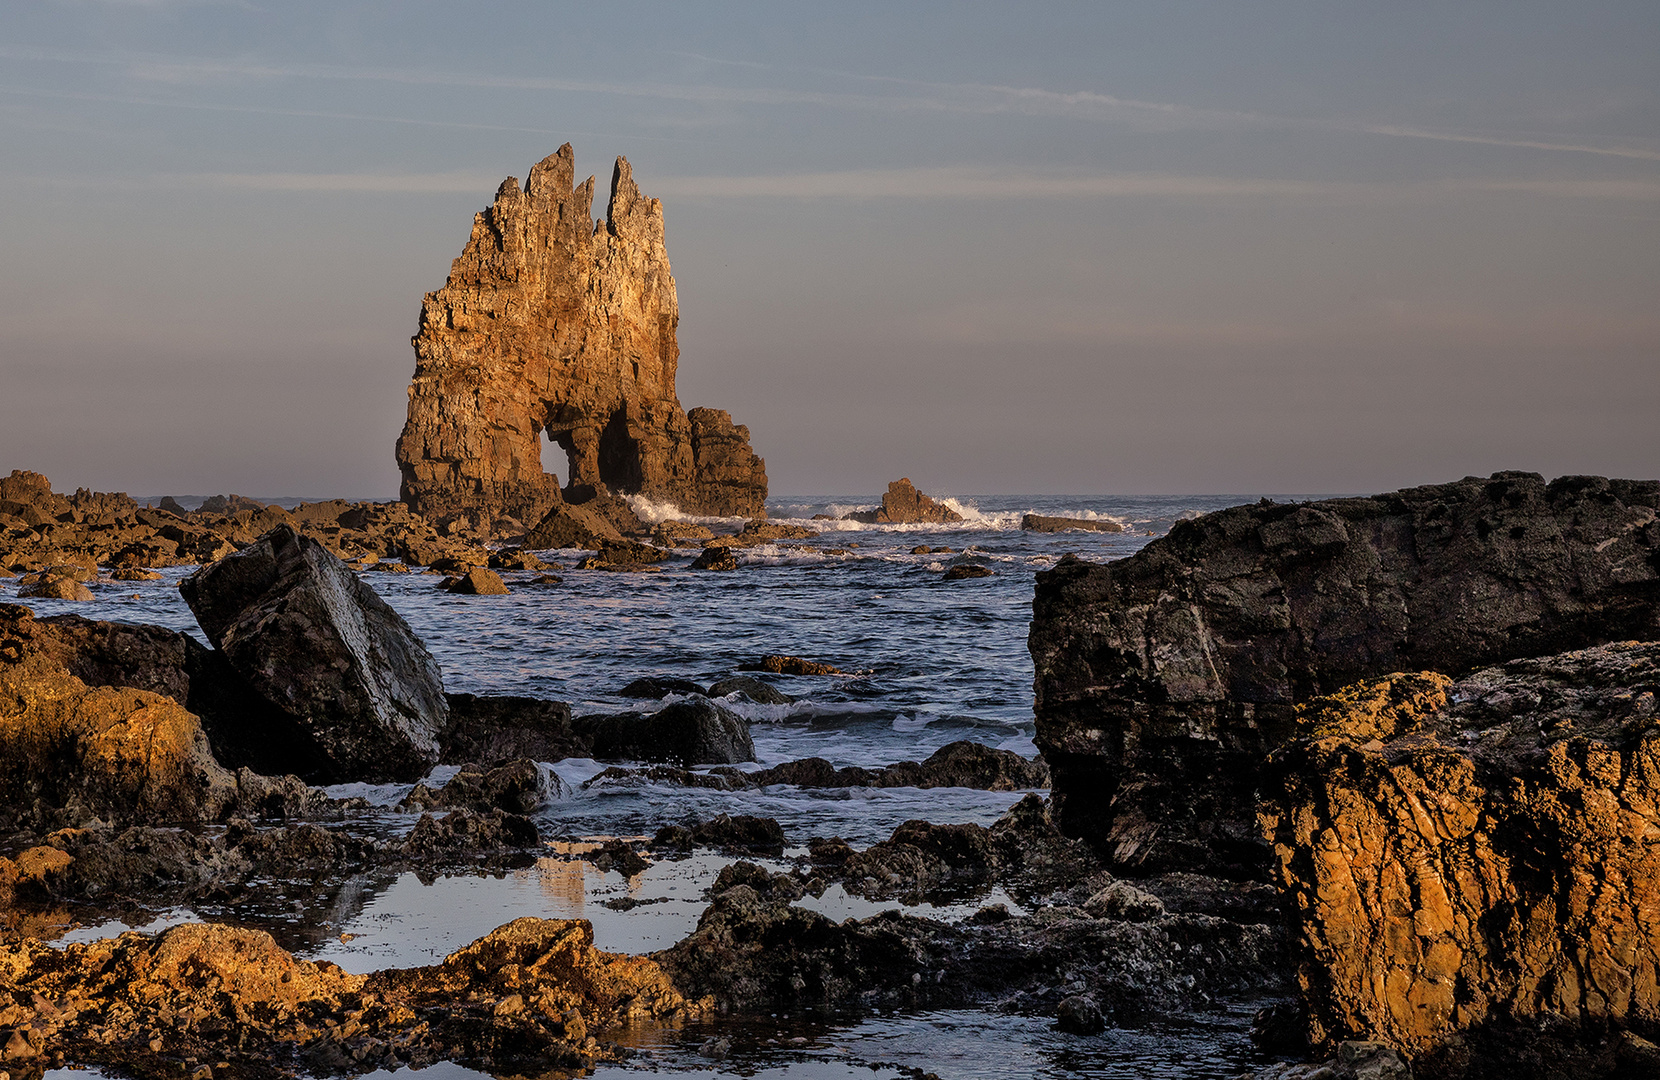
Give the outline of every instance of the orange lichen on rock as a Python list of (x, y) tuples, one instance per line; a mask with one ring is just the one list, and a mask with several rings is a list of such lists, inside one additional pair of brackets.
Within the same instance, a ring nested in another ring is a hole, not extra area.
[(32, 939), (0, 948), (0, 1061), (26, 1063), (58, 1055), (87, 1064), (118, 1064), (144, 1075), (189, 1058), (225, 1059), (236, 1075), (271, 1076), (417, 1065), (455, 1058), (503, 1068), (586, 1068), (609, 1052), (592, 1034), (631, 1021), (675, 1022), (702, 1008), (681, 998), (652, 960), (597, 952), (587, 921), (520, 919), (469, 945), (434, 967), (353, 975), (330, 963), (296, 959), (264, 932), (212, 924), (179, 925), (153, 937), (137, 933), (55, 949)]
[(1547, 1015), (1579, 1025), (1627, 1028), (1652, 1035), (1660, 1022), (1660, 792), (1659, 644), (1626, 643), (1485, 669), (1456, 682), (1428, 673), (1364, 682), (1304, 706), (1314, 736), (1293, 742), (1271, 758), (1259, 820), (1274, 848), (1282, 897), (1295, 926), (1302, 986), (1316, 1046), (1356, 1037), (1374, 1038), (1455, 1066), (1467, 1033)]

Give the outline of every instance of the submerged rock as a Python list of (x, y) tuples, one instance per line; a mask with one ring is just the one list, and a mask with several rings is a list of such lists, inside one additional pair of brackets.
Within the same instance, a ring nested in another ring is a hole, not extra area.
[(1037, 742), (1052, 770), (1060, 822), (1070, 834), (1086, 837), (1117, 864), (1143, 874), (1186, 869), (1242, 876), (1265, 876), (1270, 858), (1256, 831), (1254, 805), (1261, 762), (1289, 733), (1296, 704), (1355, 681), (1394, 671), (1428, 669), (1456, 675), (1486, 664), (1614, 640), (1660, 637), (1660, 483), (1566, 476), (1548, 484), (1533, 473), (1504, 473), (1366, 498), (1237, 507), (1179, 523), (1131, 557), (1100, 566), (1070, 558), (1038, 576), (1029, 646), (1036, 669)]
[(917, 490), (907, 477), (890, 483), (883, 497), (881, 507), (873, 511), (856, 512), (845, 515), (844, 519), (870, 524), (952, 523), (963, 521), (961, 515)]
[(620, 696), (637, 699), (659, 700), (672, 694), (684, 695), (703, 694), (705, 690), (701, 684), (684, 679), (665, 676), (636, 678), (617, 692)]
[(792, 704), (796, 699), (786, 694), (767, 683), (751, 676), (733, 676), (716, 682), (708, 688), (708, 696), (712, 698), (724, 698), (736, 694), (748, 701), (759, 704), (774, 705)]
[(765, 671), (778, 674), (806, 676), (841, 675), (846, 673), (831, 665), (794, 656), (769, 654), (754, 663), (744, 665), (742, 670)]
[(438, 736), (445, 726), (447, 710), (438, 664), (401, 617), (321, 546), (283, 526), (242, 551), (200, 570), (180, 583), (181, 591), (208, 637), (252, 687), (309, 731), (317, 754), (299, 774), (310, 780), (414, 780), (439, 760)]
[(533, 167), (522, 189), (511, 177), (500, 186), (493, 205), (475, 218), (473, 233), (441, 290), (426, 295), (415, 345), (418, 365), (411, 386), (407, 421), (397, 445), (404, 501), (429, 518), (463, 512), (541, 522), (526, 542), (535, 547), (588, 545), (550, 542), (545, 515), (563, 501), (554, 475), (542, 470), (542, 448), (549, 439), (566, 453), (570, 502), (582, 490), (648, 495), (700, 515), (762, 515), (767, 486), (763, 461), (748, 448), (748, 430), (717, 409), (682, 410), (676, 395), (678, 301), (665, 249), (662, 205), (641, 195), (625, 159), (617, 159), (603, 227), (592, 224), (593, 180), (574, 186), (574, 156), (568, 144)]
[(948, 568), (942, 575), (943, 580), (949, 581), (982, 578), (993, 576), (994, 572), (989, 566), (973, 563), (959, 563)]
[[(1518, 1067), (1528, 1046), (1600, 1045), (1609, 1025), (1647, 1028), (1660, 1022), (1660, 924), (1651, 915), (1659, 903), (1660, 859), (1652, 842), (1660, 826), (1660, 644), (1626, 643), (1507, 663), (1454, 681), (1435, 673), (1397, 674), (1306, 703), (1297, 715), (1300, 737), (1273, 755), (1264, 778), (1263, 826), (1273, 841), (1285, 910), (1295, 924), (1299, 980), (1308, 1008), (1307, 1035), (1317, 1048), (1364, 1035), (1400, 1047), (1431, 1075), (1461, 1075), (1500, 1051)], [(1544, 1037), (1526, 1035), (1526, 1023), (1554, 1017)]]
[(473, 566), (446, 586), (447, 590), (453, 593), (464, 595), (508, 595), (509, 591), (499, 575), (488, 569)]

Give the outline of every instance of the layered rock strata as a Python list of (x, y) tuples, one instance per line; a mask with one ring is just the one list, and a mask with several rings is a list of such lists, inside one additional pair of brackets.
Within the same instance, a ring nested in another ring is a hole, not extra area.
[[(748, 430), (717, 409), (682, 410), (676, 395), (678, 301), (666, 253), (661, 202), (641, 195), (625, 158), (617, 160), (604, 221), (591, 219), (594, 178), (575, 186), (573, 152), (568, 144), (533, 167), (522, 190), (513, 177), (503, 182), (491, 207), (475, 216), (472, 235), (443, 288), (424, 297), (407, 421), (397, 445), (404, 501), (433, 520), (460, 514), (492, 519), (503, 514), (532, 525), (563, 501), (583, 502), (596, 493), (636, 493), (671, 501), (692, 514), (764, 516), (765, 463), (750, 451)], [(569, 469), (564, 501), (556, 477), (542, 468), (543, 435), (566, 453)]]
[(1254, 818), (1257, 771), (1264, 757), (1293, 733), (1296, 705), (1353, 682), (1393, 671), (1427, 669), (1457, 675), (1486, 664), (1624, 639), (1660, 638), (1660, 482), (1564, 476), (1548, 484), (1535, 473), (1502, 473), (1372, 497), (1236, 507), (1182, 523), (1129, 558), (1101, 566), (1069, 558), (1038, 576), (1029, 644), (1035, 665), (1036, 741), (1050, 764), (1062, 828), (1097, 845), (1116, 865), (1143, 873), (1192, 867), (1254, 877), (1268, 870)]
[(1299, 981), (1309, 1009), (1308, 1035), (1318, 1048), (1356, 1037), (1381, 1039), (1412, 1054), (1419, 1075), (1464, 1075), (1501, 1060), (1493, 1044), (1538, 1044), (1518, 1028), (1544, 1016), (1556, 1020), (1556, 1036), (1589, 1034), (1594, 1045), (1610, 1030), (1660, 1035), (1660, 854), (1660, 644), (1624, 643), (1482, 669), (1455, 682), (1435, 673), (1394, 675), (1313, 700), (1297, 711), (1302, 736), (1272, 756), (1264, 780), (1263, 827), (1273, 842), (1284, 907), (1295, 926)]

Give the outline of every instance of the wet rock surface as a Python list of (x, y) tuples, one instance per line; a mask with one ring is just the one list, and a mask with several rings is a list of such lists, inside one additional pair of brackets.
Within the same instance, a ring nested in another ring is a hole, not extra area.
[(1129, 558), (1103, 565), (1068, 559), (1038, 576), (1030, 643), (1036, 669), (1037, 741), (1052, 770), (1061, 823), (1070, 834), (1086, 837), (1117, 865), (1145, 874), (1186, 869), (1256, 878), (1268, 873), (1269, 854), (1257, 835), (1254, 814), (1258, 765), (1292, 734), (1295, 705), (1355, 681), (1396, 671), (1426, 669), (1459, 675), (1486, 664), (1617, 640), (1660, 637), (1660, 483), (1570, 476), (1547, 483), (1533, 473), (1504, 473), (1372, 497), (1236, 507), (1182, 523)]
[(1364, 1035), (1411, 1053), (1418, 1076), (1499, 1075), (1495, 1060), (1520, 1066), (1527, 1053), (1582, 1056), (1622, 1029), (1649, 1039), (1660, 1033), (1660, 924), (1652, 918), (1660, 869), (1651, 841), (1660, 831), (1660, 644), (1626, 643), (1513, 662), (1453, 680), (1433, 673), (1397, 674), (1306, 703), (1296, 717), (1304, 735), (1274, 754), (1265, 777), (1264, 828), (1273, 840), (1284, 907), (1295, 928), (1299, 980), (1307, 1006), (1307, 1036), (1319, 1048)]
[[(638, 493), (673, 502), (689, 514), (762, 516), (767, 487), (764, 462), (749, 449), (748, 430), (717, 409), (682, 410), (676, 394), (678, 302), (665, 248), (662, 204), (641, 194), (625, 158), (616, 160), (604, 222), (596, 230), (591, 215), (593, 179), (575, 185), (574, 156), (568, 144), (533, 167), (522, 189), (516, 179), (504, 180), (491, 207), (475, 217), (471, 236), (442, 289), (426, 295), (415, 345), (418, 364), (411, 384), (407, 422), (395, 449), (402, 474), (402, 497), (416, 511), (434, 519), (457, 514), (493, 519), (503, 514), (537, 525), (531, 546), (587, 546), (586, 542), (543, 545), (553, 534), (544, 516), (563, 502), (584, 502), (592, 492)], [(543, 433), (568, 456), (565, 497), (554, 475), (542, 469)]]
[(418, 779), (439, 759), (438, 735), (446, 725), (448, 708), (437, 663), (397, 613), (321, 546), (287, 527), (280, 527), (242, 551), (202, 569), (180, 583), (181, 592), (212, 642), (250, 686), (307, 730), (319, 756), (297, 772), (314, 781)]
[(731, 711), (698, 694), (648, 714), (628, 713), (578, 718), (572, 723), (591, 740), (594, 756), (602, 760), (658, 761), (682, 766), (700, 764), (728, 764), (755, 760), (755, 750), (746, 723)]
[(549, 762), (592, 754), (591, 741), (574, 729), (570, 709), (566, 703), (520, 696), (446, 694), (449, 711), (445, 726), (439, 736), (440, 761), (445, 764), (476, 764), (488, 767), (521, 758)]

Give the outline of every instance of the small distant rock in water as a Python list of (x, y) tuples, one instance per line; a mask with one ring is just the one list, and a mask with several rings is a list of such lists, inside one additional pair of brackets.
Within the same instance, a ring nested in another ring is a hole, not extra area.
[(1057, 1011), (1057, 1026), (1064, 1032), (1079, 1035), (1093, 1035), (1104, 1031), (1106, 1027), (1105, 1019), (1100, 1009), (1092, 998), (1084, 995), (1073, 995), (1062, 1000)]
[(657, 700), (672, 694), (690, 695), (704, 693), (704, 688), (698, 683), (688, 680), (670, 677), (644, 677), (633, 680), (619, 691), (620, 696), (629, 698)]
[(917, 490), (908, 477), (889, 483), (879, 510), (849, 513), (843, 519), (869, 524), (955, 523), (964, 520), (961, 515)]
[(729, 545), (707, 546), (691, 565), (691, 569), (717, 571), (734, 571), (738, 569), (739, 564)]
[(807, 660), (796, 656), (778, 655), (767, 655), (756, 663), (744, 665), (740, 670), (765, 671), (777, 674), (804, 676), (818, 676), (841, 675), (847, 674), (832, 665)]
[(1116, 533), (1124, 532), (1126, 527), (1115, 521), (1100, 519), (1083, 519), (1060, 516), (1048, 516), (1028, 513), (1022, 516), (1021, 525), (1022, 530), (1050, 533), (1065, 531), (1086, 531)]
[(551, 586), (561, 584), (563, 580), (560, 576), (552, 574), (540, 574), (528, 583), (533, 586)]
[(521, 548), (510, 548), (491, 553), (488, 564), (491, 569), (530, 571), (539, 571), (547, 569), (549, 565), (531, 551)]
[(717, 682), (709, 687), (708, 694), (711, 698), (723, 698), (733, 694), (738, 694), (750, 701), (758, 704), (779, 705), (793, 703), (796, 699), (780, 691), (769, 684), (750, 676), (734, 676)]
[(943, 580), (950, 581), (994, 576), (994, 572), (990, 567), (978, 564), (965, 563), (953, 566), (947, 569), (943, 575)]
[(43, 576), (32, 582), (20, 586), (18, 592), (19, 598), (55, 599), (84, 602), (94, 600), (93, 594), (84, 584), (69, 577)]
[(509, 591), (502, 579), (492, 571), (484, 568), (474, 567), (462, 576), (452, 579), (447, 579), (443, 586), (450, 592), (461, 595), (508, 595)]

